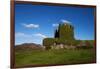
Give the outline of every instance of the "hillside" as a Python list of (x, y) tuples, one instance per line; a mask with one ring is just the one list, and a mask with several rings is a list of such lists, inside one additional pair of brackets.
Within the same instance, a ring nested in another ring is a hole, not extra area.
[(23, 43), (25, 44), (17, 45), (16, 44), (15, 48), (16, 51), (27, 50), (25, 51), (30, 50), (39, 50), (43, 49), (43, 46), (39, 45), (40, 44), (30, 43)]

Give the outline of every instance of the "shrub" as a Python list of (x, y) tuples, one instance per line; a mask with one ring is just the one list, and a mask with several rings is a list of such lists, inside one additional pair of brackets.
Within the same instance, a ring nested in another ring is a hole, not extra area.
[(45, 49), (50, 49), (53, 44), (54, 44), (55, 40), (54, 38), (47, 38), (43, 39), (43, 45), (47, 48)]

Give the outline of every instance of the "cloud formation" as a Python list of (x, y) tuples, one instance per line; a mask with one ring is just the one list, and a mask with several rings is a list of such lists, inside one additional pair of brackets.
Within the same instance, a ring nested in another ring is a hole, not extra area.
[(62, 19), (61, 22), (66, 23), (72, 23), (70, 21)]
[(15, 37), (39, 37), (46, 38), (47, 36), (43, 34), (39, 33), (35, 34), (26, 34), (22, 32), (16, 32), (15, 35)]
[(34, 34), (34, 36), (43, 37), (41, 38), (45, 38), (48, 37), (40, 33), (36, 33), (38, 34)]
[(52, 24), (53, 27), (58, 27), (60, 25), (58, 24)]
[(17, 32), (16, 34), (15, 32), (15, 36), (25, 36), (25, 34), (21, 32)]
[(15, 37), (30, 37), (32, 36), (21, 32), (16, 32), (15, 35)]
[(37, 24), (22, 24), (24, 27), (29, 28), (39, 28), (39, 25)]

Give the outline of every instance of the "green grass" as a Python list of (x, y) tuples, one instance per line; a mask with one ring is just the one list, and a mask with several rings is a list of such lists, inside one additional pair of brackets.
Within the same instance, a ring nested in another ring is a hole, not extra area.
[(16, 67), (28, 65), (39, 65), (54, 64), (71, 64), (86, 63), (90, 63), (94, 61), (95, 59), (95, 51), (94, 53), (93, 49), (86, 49), (74, 50), (70, 50), (62, 49), (60, 50), (36, 50), (24, 51), (26, 50), (22, 51), (16, 51), (15, 54), (15, 61)]

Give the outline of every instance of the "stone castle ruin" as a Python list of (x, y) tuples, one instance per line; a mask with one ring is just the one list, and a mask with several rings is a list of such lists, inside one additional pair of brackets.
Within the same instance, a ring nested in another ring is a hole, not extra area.
[(62, 23), (61, 25), (60, 23), (58, 27), (55, 31), (54, 38), (45, 38), (43, 41), (43, 47), (44, 45), (46, 49), (60, 49), (64, 48), (69, 49), (75, 49), (77, 45), (78, 47), (82, 46), (86, 46), (86, 42), (80, 40), (76, 40), (74, 37), (74, 28), (71, 24), (67, 23)]

